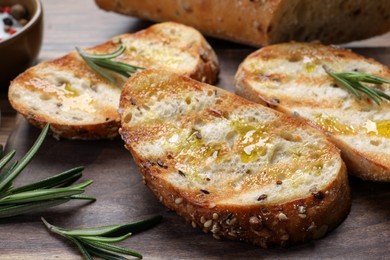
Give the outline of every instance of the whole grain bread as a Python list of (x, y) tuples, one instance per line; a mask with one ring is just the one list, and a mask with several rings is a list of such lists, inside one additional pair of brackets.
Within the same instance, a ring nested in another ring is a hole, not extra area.
[[(390, 72), (389, 68), (371, 59), (360, 56), (348, 50), (333, 46), (327, 46), (317, 43), (285, 43), (262, 48), (248, 56), (240, 66), (235, 77), (237, 92), (250, 100), (270, 106), (280, 111), (296, 115), (309, 120), (313, 124), (324, 131), (341, 150), (343, 159), (346, 163), (349, 173), (366, 180), (381, 181), (390, 181), (390, 102), (385, 100), (379, 105), (364, 95), (362, 100), (358, 100), (351, 92), (344, 87), (340, 86), (324, 71), (323, 64), (338, 72), (345, 71), (359, 71), (390, 79)], [(380, 86), (372, 86), (390, 95), (390, 84), (384, 84)]]
[[(119, 99), (122, 85), (125, 81), (125, 77), (114, 75), (117, 80), (115, 85), (90, 68), (84, 61), (77, 52), (73, 52), (52, 61), (44, 62), (26, 71), (13, 80), (9, 88), (9, 100), (14, 109), (27, 118), (29, 122), (38, 127), (43, 127), (46, 123), (50, 123), (53, 134), (59, 137), (74, 139), (110, 139), (118, 136), (118, 130), (120, 122), (118, 111)], [(126, 34), (115, 37), (109, 41), (93, 48), (85, 49), (90, 53), (110, 53), (118, 49), (120, 43), (127, 48), (116, 60), (149, 69), (154, 68), (164, 69), (188, 76), (200, 81), (211, 83), (216, 81), (219, 69), (217, 57), (211, 47), (196, 29), (172, 22), (167, 22), (154, 25), (144, 30), (131, 34)]]
[(286, 115), (247, 100), (221, 89), (191, 79), (187, 77), (159, 70), (147, 70), (137, 74), (125, 84), (121, 96), (120, 105), (121, 127), (120, 132), (126, 148), (130, 151), (143, 177), (144, 182), (162, 203), (179, 214), (189, 223), (218, 239), (224, 238), (245, 241), (264, 247), (275, 245), (289, 245), (320, 237), (337, 226), (347, 215), (350, 205), (350, 195), (346, 169), (337, 148), (319, 131), (305, 123), (297, 121)]
[(308, 41), (319, 40), (325, 43), (342, 43), (367, 38), (378, 35), (390, 30), (390, 6), (388, 0), (338, 0), (324, 1), (302, 0), (226, 0), (222, 1), (188, 0), (144, 0), (140, 1), (128, 0), (95, 0), (99, 7), (105, 10), (138, 17), (155, 21), (177, 21), (195, 27), (205, 34), (225, 39), (256, 46), (265, 45), (293, 40), (298, 41)]

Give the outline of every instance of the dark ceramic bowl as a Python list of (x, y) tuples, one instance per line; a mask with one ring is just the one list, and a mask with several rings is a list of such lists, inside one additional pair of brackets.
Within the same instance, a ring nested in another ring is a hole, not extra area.
[(39, 0), (1, 0), (1, 6), (17, 4), (18, 3), (24, 6), (28, 10), (29, 16), (29, 21), (21, 30), (9, 38), (0, 42), (0, 90), (3, 91), (8, 88), (11, 80), (31, 65), (37, 57), (42, 44), (43, 28), (43, 14), (42, 5)]

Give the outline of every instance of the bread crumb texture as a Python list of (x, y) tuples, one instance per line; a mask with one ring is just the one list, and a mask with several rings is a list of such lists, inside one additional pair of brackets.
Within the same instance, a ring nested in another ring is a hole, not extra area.
[[(349, 168), (351, 173), (365, 179), (381, 181), (390, 181), (390, 101), (384, 100), (379, 106), (364, 94), (361, 100), (357, 99), (349, 90), (335, 82), (324, 70), (323, 66), (325, 65), (337, 72), (346, 71), (355, 71), (367, 73), (390, 79), (390, 72), (387, 67), (371, 59), (365, 58), (348, 50), (333, 46), (326, 46), (316, 43), (287, 43), (265, 47), (248, 56), (241, 65), (235, 77), (237, 90), (239, 94), (254, 101), (269, 105), (281, 111), (297, 115), (310, 120), (317, 127), (327, 133), (340, 148)], [(384, 84), (380, 85), (368, 84), (390, 96), (390, 84)], [(279, 100), (278, 104), (272, 104), (272, 100)], [(363, 160), (366, 164), (362, 165)]]
[[(338, 210), (343, 211), (347, 208), (349, 192), (343, 163), (336, 148), (326, 140), (323, 134), (307, 125), (296, 121), (280, 113), (253, 103), (220, 89), (183, 77), (160, 71), (145, 71), (137, 75), (126, 83), (121, 97), (120, 108), (122, 127), (120, 132), (124, 141), (138, 164), (147, 184), (165, 205), (175, 210), (196, 226), (200, 226), (207, 232), (213, 233), (215, 238), (226, 237), (232, 239), (248, 240), (253, 243), (263, 246), (275, 243), (284, 244), (313, 237), (313, 233), (295, 236), (293, 229), (310, 227), (311, 221), (318, 216), (306, 218), (306, 208), (325, 203), (323, 199), (342, 197)], [(235, 229), (246, 229), (250, 223), (262, 220), (256, 219), (263, 216), (262, 209), (272, 212), (265, 222), (285, 223), (282, 228), (279, 224), (267, 224), (270, 234), (276, 232), (272, 239), (263, 234), (257, 235), (252, 231), (243, 231), (240, 236)], [(344, 190), (334, 190), (330, 187), (335, 184), (343, 186)], [(325, 224), (334, 227), (334, 222), (331, 221)], [(222, 219), (217, 218), (219, 214), (223, 215)], [(276, 226), (282, 230), (275, 231)]]
[[(9, 98), (12, 106), (32, 123), (38, 126), (48, 123), (52, 123), (52, 131), (57, 135), (69, 138), (91, 139), (108, 138), (118, 135), (119, 122), (118, 107), (121, 88), (126, 79), (118, 74), (111, 74), (116, 80), (115, 84), (107, 80), (90, 68), (75, 51), (53, 61), (44, 62), (28, 70), (16, 78), (12, 83), (9, 89)], [(201, 81), (214, 82), (218, 72), (218, 61), (213, 51), (200, 33), (193, 28), (170, 22), (155, 25), (136, 33), (117, 36), (107, 42), (95, 47), (86, 49), (88, 53), (99, 54), (112, 53), (121, 45), (126, 47), (125, 51), (114, 60), (148, 69), (159, 68), (189, 76)], [(71, 130), (77, 128), (76, 132)]]

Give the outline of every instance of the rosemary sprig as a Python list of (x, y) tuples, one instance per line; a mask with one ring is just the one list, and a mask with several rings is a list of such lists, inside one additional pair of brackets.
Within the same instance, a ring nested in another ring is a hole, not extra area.
[(390, 101), (390, 96), (383, 92), (377, 89), (368, 86), (361, 83), (367, 83), (379, 85), (385, 83), (390, 84), (390, 80), (385, 78), (378, 77), (367, 73), (359, 72), (341, 72), (337, 73), (325, 65), (323, 67), (327, 74), (337, 81), (336, 82), (344, 86), (356, 96), (360, 100), (362, 97), (360, 92), (364, 93), (372, 99), (376, 104), (380, 105), (383, 99)]
[(79, 249), (85, 259), (92, 259), (92, 255), (105, 259), (127, 259), (114, 253), (123, 254), (133, 256), (142, 259), (142, 255), (140, 253), (120, 247), (112, 245), (110, 244), (122, 241), (126, 239), (133, 234), (150, 228), (160, 223), (162, 219), (162, 216), (153, 216), (143, 220), (123, 225), (112, 225), (92, 228), (68, 229), (55, 226), (50, 224), (43, 218), (41, 218), (48, 230), (52, 232), (60, 235), (72, 241)]
[(122, 54), (126, 50), (125, 46), (121, 45), (117, 50), (111, 53), (105, 54), (89, 54), (82, 50), (77, 47), (75, 48), (79, 54), (88, 65), (94, 70), (102, 76), (110, 81), (110, 82), (115, 83), (115, 80), (105, 69), (118, 73), (125, 77), (130, 77), (138, 70), (143, 70), (144, 68), (138, 66), (132, 65), (114, 60), (112, 59)]
[(68, 186), (77, 180), (82, 176), (83, 167), (77, 167), (40, 181), (19, 187), (13, 187), (12, 182), (22, 171), (32, 159), (41, 146), (49, 130), (50, 125), (48, 123), (43, 129), (41, 133), (29, 151), (18, 161), (10, 162), (16, 152), (14, 150), (4, 155), (1, 146), (0, 173), (0, 218), (8, 217), (28, 213), (32, 211), (55, 206), (69, 201), (73, 199), (92, 200), (97, 200), (93, 197), (83, 196), (79, 194), (85, 193), (84, 189), (92, 183), (91, 179), (76, 185)]

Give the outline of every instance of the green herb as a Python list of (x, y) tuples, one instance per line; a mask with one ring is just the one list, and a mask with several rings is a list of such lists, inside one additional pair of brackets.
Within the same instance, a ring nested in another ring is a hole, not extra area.
[(94, 70), (102, 76), (110, 81), (110, 82), (115, 83), (115, 79), (106, 71), (106, 69), (117, 73), (122, 75), (126, 77), (130, 77), (138, 70), (143, 70), (144, 68), (138, 66), (132, 65), (114, 60), (112, 59), (122, 54), (126, 48), (122, 44), (117, 50), (111, 53), (105, 54), (89, 54), (82, 50), (77, 47), (75, 48), (79, 54), (88, 65)]
[(344, 86), (356, 96), (360, 100), (362, 97), (360, 92), (364, 93), (368, 96), (376, 103), (380, 105), (383, 99), (390, 101), (390, 96), (383, 92), (377, 89), (368, 86), (361, 83), (368, 83), (378, 85), (385, 83), (390, 84), (390, 80), (385, 78), (378, 77), (370, 74), (359, 72), (341, 72), (337, 73), (324, 65), (323, 67), (327, 74), (331, 76), (338, 83)]
[(127, 259), (114, 253), (123, 254), (133, 256), (142, 259), (142, 255), (140, 253), (117, 246), (111, 245), (111, 243), (121, 242), (133, 234), (150, 228), (160, 223), (162, 219), (162, 216), (153, 216), (146, 219), (139, 221), (123, 225), (112, 225), (92, 228), (68, 229), (55, 226), (50, 224), (43, 218), (41, 218), (46, 227), (51, 231), (68, 239), (77, 245), (85, 259), (92, 259), (92, 255), (105, 259)]
[(83, 196), (79, 194), (85, 193), (85, 188), (93, 182), (90, 180), (71, 186), (67, 186), (78, 180), (82, 175), (83, 167), (77, 167), (48, 178), (43, 180), (19, 187), (13, 187), (12, 182), (22, 171), (32, 159), (41, 146), (49, 130), (50, 125), (48, 123), (44, 128), (32, 147), (19, 161), (10, 162), (15, 154), (15, 150), (11, 151), (3, 156), (3, 149), (1, 146), (0, 173), (0, 218), (8, 217), (28, 213), (32, 211), (55, 206), (69, 201), (73, 199), (92, 200), (97, 200), (93, 197)]

